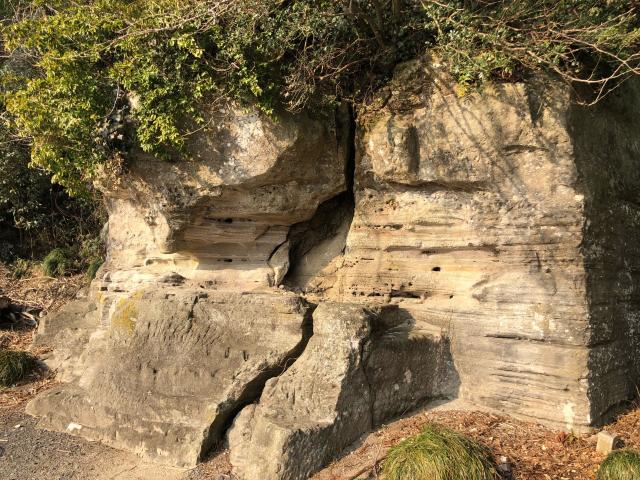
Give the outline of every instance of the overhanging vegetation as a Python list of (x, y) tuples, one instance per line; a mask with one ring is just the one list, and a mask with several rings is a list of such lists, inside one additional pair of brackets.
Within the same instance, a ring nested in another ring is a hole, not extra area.
[(393, 67), (399, 62), (428, 51), (440, 52), (459, 82), (461, 93), (491, 78), (503, 81), (520, 80), (534, 70), (549, 71), (569, 81), (593, 86), (598, 99), (628, 77), (640, 72), (640, 33), (637, 6), (627, 1), (567, 0), (470, 1), (404, 0), (258, 0), (154, 1), (146, 0), (16, 1), (5, 3), (3, 37), (7, 54), (1, 81), (7, 128), (30, 145), (32, 163), (51, 171), (53, 180), (80, 194), (101, 168), (116, 172), (132, 148), (167, 157), (185, 156), (184, 143), (189, 132), (205, 126), (197, 105), (234, 100), (254, 104), (268, 113), (280, 108), (295, 110), (328, 107), (341, 100), (360, 102), (369, 92), (384, 83)]

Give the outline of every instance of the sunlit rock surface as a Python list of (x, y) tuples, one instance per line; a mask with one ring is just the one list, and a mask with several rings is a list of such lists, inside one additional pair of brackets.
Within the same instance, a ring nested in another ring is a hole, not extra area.
[(117, 185), (103, 185), (109, 211), (107, 262), (92, 285), (90, 294), (42, 323), (37, 341), (55, 347), (47, 362), (58, 370), (62, 384), (31, 402), (28, 411), (41, 417), (41, 425), (100, 440), (169, 464), (192, 465), (215, 444), (228, 438), (235, 472), (243, 479), (304, 479), (327, 463), (366, 430), (433, 399), (462, 398), (477, 405), (562, 428), (581, 430), (604, 420), (633, 395), (640, 376), (636, 365), (640, 347), (640, 248), (636, 239), (640, 226), (640, 86), (630, 82), (595, 107), (578, 106), (570, 88), (549, 78), (489, 86), (461, 97), (444, 67), (425, 58), (399, 66), (393, 80), (351, 118), (342, 110), (334, 118), (284, 115), (276, 121), (255, 112), (231, 108), (210, 113), (213, 127), (191, 137), (192, 160), (171, 163), (139, 158)]

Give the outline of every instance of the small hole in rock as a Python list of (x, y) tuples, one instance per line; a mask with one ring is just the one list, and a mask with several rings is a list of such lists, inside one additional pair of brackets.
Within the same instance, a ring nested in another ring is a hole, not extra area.
[(432, 271), (437, 272), (441, 271), (441, 267), (434, 267), (433, 266)]
[(226, 218), (225, 220), (224, 218), (224, 223), (233, 223), (233, 219), (231, 218)]

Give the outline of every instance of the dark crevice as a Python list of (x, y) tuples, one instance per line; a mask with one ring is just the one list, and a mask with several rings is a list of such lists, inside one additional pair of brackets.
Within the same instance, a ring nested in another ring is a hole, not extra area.
[[(322, 243), (343, 234), (344, 239), (336, 252), (336, 257), (344, 252), (346, 236), (353, 218), (355, 207), (355, 195), (354, 191), (356, 156), (355, 140), (356, 126), (354, 111), (350, 106), (342, 106), (337, 113), (337, 130), (338, 148), (345, 154), (345, 191), (320, 204), (311, 219), (291, 226), (287, 239), (290, 245), (289, 249), (290, 267), (283, 284), (291, 288), (296, 286), (292, 279), (295, 275), (299, 265), (306, 256)], [(204, 433), (204, 438), (199, 459), (201, 460), (221, 443), (236, 417), (245, 407), (259, 401), (267, 381), (284, 373), (301, 356), (313, 334), (313, 312), (317, 305), (312, 304), (305, 316), (301, 341), (277, 366), (263, 371), (245, 386), (238, 398), (226, 405), (222, 405), (214, 421)], [(373, 408), (375, 400), (375, 392), (371, 391), (371, 422), (373, 422)], [(365, 364), (366, 349), (361, 350), (363, 371), (366, 378)], [(271, 253), (269, 260), (281, 246), (279, 245)]]
[(477, 181), (448, 181), (444, 182), (427, 180), (421, 181), (417, 181), (410, 183), (403, 183), (395, 182), (391, 180), (387, 180), (385, 184), (381, 185), (377, 188), (382, 192), (386, 191), (399, 193), (417, 191), (423, 192), (429, 194), (441, 192), (473, 193), (486, 191), (489, 187), (488, 182), (479, 180)]
[[(293, 287), (291, 280), (304, 257), (326, 240), (334, 239), (339, 235), (344, 235), (344, 240), (335, 254), (339, 255), (344, 252), (346, 236), (352, 221), (355, 207), (354, 180), (355, 176), (355, 117), (352, 107), (344, 105), (337, 113), (337, 132), (338, 148), (345, 154), (345, 191), (320, 204), (311, 219), (291, 226), (287, 239), (290, 245), (289, 250), (290, 268), (284, 280), (284, 286)], [(284, 373), (301, 356), (313, 334), (313, 313), (317, 305), (313, 304), (305, 316), (301, 341), (283, 360), (279, 365), (263, 371), (245, 386), (240, 395), (228, 405), (222, 405), (221, 410), (205, 433), (199, 459), (201, 460), (221, 443), (236, 417), (245, 407), (259, 401), (267, 381)], [(269, 254), (269, 260), (282, 247), (281, 243)], [(373, 396), (371, 420), (373, 422)], [(233, 219), (224, 219), (225, 223)], [(363, 349), (362, 355), (367, 355)], [(365, 370), (363, 357), (363, 371)]]
[(345, 166), (345, 178), (347, 191), (351, 194), (352, 203), (355, 203), (354, 182), (355, 184), (356, 150), (356, 120), (354, 111), (352, 106), (350, 104), (347, 108), (347, 112), (343, 116), (342, 127), (345, 137), (346, 135), (345, 148), (346, 159)]
[(416, 292), (403, 290), (398, 290), (392, 289), (389, 295), (390, 298), (399, 298), (418, 299), (422, 298), (422, 295)]
[(352, 192), (346, 191), (321, 204), (312, 218), (308, 221), (295, 224), (291, 227), (289, 232), (290, 250), (290, 263), (293, 270), (298, 262), (315, 247), (323, 241), (336, 236), (345, 221), (350, 224), (353, 216), (354, 206), (352, 199)]
[[(339, 110), (337, 117), (337, 126), (339, 150), (343, 151), (345, 156), (345, 184), (346, 190), (319, 205), (313, 217), (307, 221), (298, 223), (291, 226), (288, 236), (290, 247), (289, 254), (290, 266), (283, 283), (287, 288), (304, 290), (304, 281), (300, 278), (309, 278), (326, 266), (329, 257), (334, 258), (344, 253), (346, 242), (346, 235), (350, 228), (354, 213), (355, 207), (354, 180), (355, 176), (355, 117), (351, 107), (344, 107)], [(333, 239), (341, 235), (339, 242), (320, 247), (323, 242)], [(319, 255), (310, 261), (309, 254), (313, 254), (314, 249)], [(309, 265), (317, 265), (310, 269)], [(325, 249), (321, 251), (317, 247)]]
[(270, 379), (281, 375), (294, 364), (297, 359), (301, 356), (313, 334), (313, 313), (317, 305), (311, 304), (305, 315), (302, 326), (302, 339), (282, 360), (278, 365), (264, 370), (252, 380), (246, 384), (243, 390), (238, 397), (227, 405), (221, 405), (221, 410), (216, 416), (214, 421), (204, 433), (204, 438), (199, 457), (199, 461), (204, 460), (211, 451), (216, 449), (224, 438), (226, 433), (231, 427), (236, 416), (247, 406), (258, 402), (263, 392), (266, 382)]

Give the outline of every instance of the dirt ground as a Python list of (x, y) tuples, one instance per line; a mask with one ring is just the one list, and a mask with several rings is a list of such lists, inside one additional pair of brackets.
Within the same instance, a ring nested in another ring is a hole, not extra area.
[[(435, 422), (465, 434), (486, 445), (497, 458), (508, 457), (513, 469), (513, 478), (519, 480), (593, 480), (602, 456), (596, 453), (594, 436), (576, 436), (551, 430), (542, 426), (487, 412), (461, 410), (458, 402), (425, 409), (388, 424), (365, 436), (345, 456), (314, 476), (314, 480), (348, 480), (379, 477), (380, 465), (388, 449), (406, 437), (416, 434), (429, 422)], [(118, 480), (229, 480), (233, 479), (226, 450), (215, 452), (203, 463), (191, 471), (156, 466), (145, 463), (139, 457), (69, 435), (36, 429), (35, 420), (24, 413), (24, 405), (39, 392), (55, 384), (55, 372), (39, 371), (17, 386), (0, 390), (0, 479), (13, 480), (47, 479)], [(0, 264), (0, 295), (8, 296), (14, 303), (27, 306), (34, 315), (54, 311), (86, 286), (86, 279), (80, 276), (60, 280), (36, 275), (17, 282)], [(627, 446), (640, 448), (640, 406), (636, 405), (605, 428), (622, 436)], [(33, 325), (18, 324), (0, 327), (0, 347), (29, 350), (34, 334)], [(36, 355), (44, 352), (33, 350)]]
[(485, 412), (453, 410), (439, 407), (432, 410), (425, 410), (390, 424), (369, 435), (359, 447), (315, 476), (313, 480), (343, 480), (357, 478), (378, 478), (380, 466), (388, 449), (405, 438), (419, 433), (426, 424), (435, 423), (445, 426), (462, 433), (489, 447), (496, 459), (506, 455), (512, 467), (513, 478), (520, 480), (582, 480), (593, 479), (602, 457), (595, 452), (595, 445), (588, 437), (580, 438), (552, 431), (542, 426), (531, 423), (521, 422), (507, 417)]

